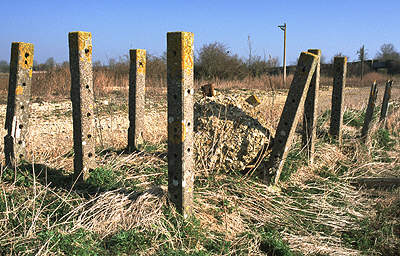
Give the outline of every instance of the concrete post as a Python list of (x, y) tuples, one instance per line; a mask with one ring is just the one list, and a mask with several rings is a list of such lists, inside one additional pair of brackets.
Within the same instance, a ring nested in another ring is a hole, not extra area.
[(380, 116), (380, 120), (381, 122), (385, 120), (387, 115), (388, 105), (391, 95), (391, 90), (393, 81), (391, 80), (390, 80), (386, 82), (385, 90), (382, 104)]
[(308, 159), (310, 164), (313, 164), (315, 147), (316, 133), (317, 112), (318, 104), (318, 97), (320, 77), (320, 62), (321, 50), (317, 49), (310, 49), (307, 51), (314, 54), (319, 57), (317, 62), (315, 71), (312, 78), (307, 94), (304, 107), (303, 124), (303, 128), (302, 141), (303, 145), (307, 148)]
[(73, 127), (74, 149), (74, 175), (81, 180), (86, 180), (89, 176), (89, 171), (95, 167), (95, 141), (94, 134), (95, 130), (94, 109), (93, 79), (92, 64), (92, 38), (90, 32), (77, 31), (79, 32), (69, 32), (69, 48), (71, 79), (71, 97), (73, 112)]
[(268, 183), (271, 175), (275, 175), (274, 184), (278, 183), (283, 166), (292, 142), (294, 133), (305, 101), (309, 86), (315, 70), (319, 56), (306, 52), (302, 52), (300, 56), (294, 77), (280, 118), (270, 156), (267, 165), (267, 170), (264, 171), (264, 178)]
[(20, 42), (13, 42), (11, 46), (11, 51), (10, 70), (7, 108), (5, 124), (5, 129), (7, 130), (7, 134), (4, 138), (4, 148), (6, 165), (10, 167), (15, 167), (18, 161), (25, 158), (27, 153), (26, 147), (27, 143), (29, 121), (30, 99), (31, 95), (32, 75), (34, 48), (33, 44)]
[(193, 57), (193, 33), (187, 32), (169, 32), (167, 35), (167, 83), (168, 105), (168, 191), (170, 199), (176, 206), (178, 211), (183, 214), (185, 218), (191, 214), (193, 209), (193, 192), (194, 170), (193, 145), (193, 113), (194, 109), (193, 96), (194, 92)]
[(335, 57), (333, 65), (334, 73), (332, 100), (331, 117), (329, 134), (333, 137), (338, 139), (339, 145), (341, 144), (342, 130), (343, 117), (344, 97), (344, 91), (346, 82), (347, 64), (347, 57)]
[(361, 133), (361, 137), (365, 142), (367, 139), (370, 127), (370, 124), (373, 117), (373, 112), (374, 110), (377, 97), (377, 93), (378, 91), (376, 81), (374, 81), (374, 82), (371, 86), (371, 87), (368, 104), (364, 120), (364, 124)]
[(144, 117), (145, 113), (145, 87), (146, 65), (146, 50), (139, 49), (130, 50), (130, 62), (129, 85), (129, 119), (130, 125), (128, 131), (128, 151), (132, 152), (139, 149), (139, 148), (143, 143)]
[(202, 86), (201, 87), (202, 93), (204, 97), (212, 97), (216, 95), (215, 92), (215, 88), (214, 84), (210, 83), (211, 84), (206, 84)]

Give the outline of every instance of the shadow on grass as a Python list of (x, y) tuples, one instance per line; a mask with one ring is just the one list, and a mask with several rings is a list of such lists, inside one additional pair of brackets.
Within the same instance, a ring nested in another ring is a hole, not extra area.
[[(128, 189), (122, 184), (118, 182), (111, 184), (113, 182), (102, 176), (103, 180), (96, 178), (96, 171), (104, 172), (104, 169), (96, 169), (91, 171), (89, 179), (83, 181), (76, 178), (73, 173), (68, 174), (62, 169), (57, 169), (49, 167), (43, 164), (33, 164), (28, 162), (24, 162), (13, 169), (0, 166), (0, 181), (5, 182), (24, 187), (31, 187), (35, 185), (35, 182), (39, 183), (44, 186), (69, 191), (73, 191), (80, 196), (87, 199), (91, 198), (97, 194), (109, 191), (117, 190), (119, 194), (129, 195), (130, 199), (134, 200), (142, 194), (162, 190), (161, 186), (154, 185), (145, 189), (138, 189), (133, 186)], [(113, 175), (107, 178), (115, 179), (118, 176), (111, 171), (113, 170), (107, 170)], [(157, 195), (160, 193), (158, 192), (153, 195)]]

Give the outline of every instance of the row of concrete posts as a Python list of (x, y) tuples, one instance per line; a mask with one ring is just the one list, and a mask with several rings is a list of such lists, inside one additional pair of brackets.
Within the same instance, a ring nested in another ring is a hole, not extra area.
[[(193, 151), (193, 108), (194, 104), (193, 43), (193, 34), (188, 32), (168, 32), (167, 37), (167, 87), (168, 109), (168, 193), (171, 200), (185, 217), (192, 213), (193, 205), (194, 162)], [(316, 125), (320, 71), (320, 61), (321, 51), (316, 49), (301, 53), (297, 67), (277, 129), (271, 153), (266, 168), (262, 171), (264, 179), (277, 183), (290, 147), (296, 127), (303, 110), (303, 144), (307, 149), (310, 161), (313, 163), (316, 134)], [(74, 176), (81, 181), (89, 178), (90, 170), (96, 168), (95, 141), (95, 127), (92, 60), (92, 37), (90, 32), (69, 32), (69, 49), (71, 77), (71, 95), (73, 118), (74, 160)], [(11, 51), (9, 89), (5, 127), (7, 134), (4, 139), (4, 147), (6, 166), (15, 167), (19, 161), (25, 158), (28, 135), (30, 101), (32, 81), (33, 44), (18, 42), (12, 43)], [(129, 99), (129, 122), (127, 150), (131, 152), (138, 150), (143, 141), (145, 95), (146, 51), (141, 49), (130, 50)], [(329, 133), (341, 142), (341, 130), (343, 114), (343, 97), (346, 75), (346, 57), (334, 57), (334, 82), (333, 87), (331, 120)], [(370, 102), (368, 106), (364, 135), (368, 131), (370, 114), (376, 99), (376, 85), (371, 90)], [(381, 118), (386, 114), (390, 93), (391, 82), (386, 88)]]
[[(170, 199), (184, 216), (188, 216), (192, 211), (194, 171), (193, 146), (193, 97), (194, 91), (193, 56), (193, 33), (187, 32), (169, 32), (167, 38), (168, 124), (168, 192)], [(69, 52), (71, 76), (71, 95), (73, 119), (74, 159), (74, 176), (78, 179), (84, 181), (89, 177), (90, 171), (96, 167), (95, 142), (95, 127), (92, 58), (92, 39), (91, 32), (69, 32)], [(33, 60), (33, 44), (20, 42), (14, 42), (11, 47), (10, 73), (7, 109), (5, 127), (7, 134), (4, 139), (4, 147), (6, 166), (13, 168), (22, 160), (26, 158), (28, 136)], [(141, 49), (130, 50), (129, 103), (129, 123), (127, 148), (129, 152), (138, 150), (143, 141), (145, 95), (146, 51)]]

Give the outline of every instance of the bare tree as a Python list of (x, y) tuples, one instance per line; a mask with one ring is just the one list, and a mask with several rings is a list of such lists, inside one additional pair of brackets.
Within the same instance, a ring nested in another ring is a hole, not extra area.
[(393, 44), (389, 43), (385, 44), (384, 44), (380, 47), (380, 51), (377, 52), (376, 58), (382, 61), (393, 60), (398, 60), (400, 59), (400, 55), (399, 52), (397, 52)]

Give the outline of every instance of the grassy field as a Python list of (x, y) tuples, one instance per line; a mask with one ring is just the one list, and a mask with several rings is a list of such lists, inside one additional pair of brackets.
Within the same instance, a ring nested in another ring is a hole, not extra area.
[[(291, 149), (278, 186), (268, 186), (253, 176), (243, 176), (239, 170), (227, 170), (222, 162), (210, 168), (207, 152), (196, 150), (195, 215), (185, 222), (167, 199), (167, 120), (165, 87), (151, 87), (147, 92), (144, 137), (146, 141), (142, 151), (132, 154), (122, 153), (127, 144), (128, 114), (126, 92), (118, 90), (102, 91), (96, 94), (97, 167), (85, 183), (75, 183), (73, 179), (72, 118), (71, 104), (63, 91), (49, 100), (36, 91), (32, 106), (28, 160), (15, 170), (1, 168), (0, 225), (0, 255), (400, 255), (400, 189), (396, 187), (360, 187), (356, 180), (362, 177), (400, 177), (400, 86), (394, 85), (387, 126), (374, 122), (369, 143), (361, 143), (359, 136), (370, 88), (350, 88), (345, 90), (344, 139), (341, 149), (327, 134), (329, 122), (331, 89), (328, 84), (320, 90), (318, 132), (315, 163), (308, 166), (307, 157), (300, 144), (301, 138), (297, 135)], [(227, 97), (245, 99), (247, 95), (256, 94), (262, 101), (251, 114), (242, 110), (257, 119), (265, 127), (276, 127), (286, 96), (287, 90), (266, 90), (269, 85), (264, 82), (254, 89), (241, 90), (232, 85), (220, 86), (219, 94)], [(0, 123), (4, 123), (6, 105), (0, 105)], [(228, 130), (214, 131), (213, 138), (224, 135)], [(380, 82), (378, 104), (382, 101), (383, 87)], [(197, 102), (201, 101), (201, 95), (196, 93)], [(6, 134), (2, 129), (1, 138)], [(243, 106), (247, 103), (237, 101)], [(199, 142), (197, 148), (203, 147)], [(2, 153), (0, 160), (4, 162)]]

